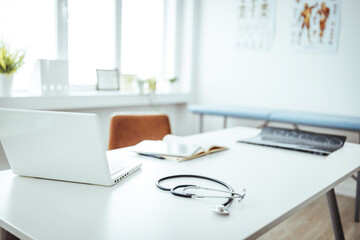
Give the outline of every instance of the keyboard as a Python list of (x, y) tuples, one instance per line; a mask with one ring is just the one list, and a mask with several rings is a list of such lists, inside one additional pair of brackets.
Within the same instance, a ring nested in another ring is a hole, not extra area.
[(120, 162), (122, 161), (116, 160), (108, 160), (110, 172), (111, 175), (115, 173), (120, 171), (125, 168), (124, 163)]

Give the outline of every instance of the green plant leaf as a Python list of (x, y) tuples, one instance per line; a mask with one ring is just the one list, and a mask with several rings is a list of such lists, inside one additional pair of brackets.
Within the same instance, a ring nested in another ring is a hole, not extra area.
[(177, 77), (173, 77), (175, 78), (171, 78), (168, 80), (172, 83), (176, 82), (177, 81)]
[(16, 51), (11, 52), (9, 48), (5, 46), (5, 44), (4, 43), (0, 43), (0, 73), (10, 73), (8, 74), (14, 73), (23, 65), (24, 61), (25, 54), (24, 51), (14, 50)]
[(5, 54), (5, 49), (2, 47), (0, 50), (0, 64), (3, 71), (6, 71), (6, 67), (5, 56), (6, 52)]

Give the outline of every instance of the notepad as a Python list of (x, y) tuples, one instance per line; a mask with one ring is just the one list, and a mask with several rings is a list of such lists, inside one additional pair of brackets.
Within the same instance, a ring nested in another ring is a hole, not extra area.
[(217, 145), (213, 145), (201, 144), (189, 142), (184, 138), (173, 135), (166, 135), (163, 139), (158, 141), (150, 140), (145, 140), (134, 146), (130, 150), (137, 153), (154, 157), (175, 160), (180, 162), (203, 156), (208, 154), (217, 152), (222, 151), (229, 148), (223, 146)]

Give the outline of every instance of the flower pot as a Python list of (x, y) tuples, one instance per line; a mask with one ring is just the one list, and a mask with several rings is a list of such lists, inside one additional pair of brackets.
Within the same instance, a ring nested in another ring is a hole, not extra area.
[(0, 74), (0, 96), (7, 97), (7, 96), (11, 96), (12, 91), (13, 79), (13, 74)]
[(145, 82), (144, 80), (138, 80), (137, 82), (138, 84), (139, 92), (142, 96), (144, 94), (145, 86), (144, 88)]
[(170, 92), (173, 93), (178, 93), (179, 89), (179, 84), (176, 82), (170, 82)]
[(156, 90), (156, 81), (152, 82), (148, 82), (148, 85), (149, 91), (154, 93)]

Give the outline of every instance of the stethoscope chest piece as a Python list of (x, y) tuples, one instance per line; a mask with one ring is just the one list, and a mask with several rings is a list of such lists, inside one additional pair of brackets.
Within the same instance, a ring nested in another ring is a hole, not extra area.
[(215, 213), (223, 215), (229, 215), (230, 213), (230, 211), (223, 205), (216, 205), (218, 206), (214, 206), (216, 207), (212, 209)]

